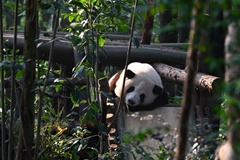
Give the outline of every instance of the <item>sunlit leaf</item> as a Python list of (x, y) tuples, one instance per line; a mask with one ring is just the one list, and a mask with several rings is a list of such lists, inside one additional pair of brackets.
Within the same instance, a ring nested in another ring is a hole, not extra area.
[(81, 76), (84, 71), (84, 66), (79, 66), (81, 67), (77, 68), (78, 69), (74, 72), (73, 77), (78, 77), (80, 74)]
[(16, 76), (15, 80), (16, 79), (17, 80), (23, 77), (23, 71), (22, 70), (18, 70)]
[(73, 15), (69, 15), (68, 18), (69, 22), (72, 22), (73, 21), (75, 17)]
[(64, 84), (65, 81), (62, 79), (56, 78), (53, 83), (56, 84)]
[(25, 10), (23, 11), (19, 14), (18, 13), (18, 17), (25, 16), (26, 15), (26, 11)]
[(37, 43), (37, 47), (36, 45), (37, 48), (41, 47), (44, 43), (45, 42), (41, 42)]
[[(85, 138), (81, 140), (80, 139), (80, 144), (83, 146), (79, 147), (80, 150), (85, 148), (87, 146), (88, 142)], [(79, 150), (78, 149), (78, 151), (79, 151)]]
[(81, 23), (74, 22), (69, 25), (74, 28), (75, 27), (79, 26), (80, 24)]
[(99, 46), (102, 47), (105, 43), (105, 36), (101, 35), (100, 37), (99, 35)]

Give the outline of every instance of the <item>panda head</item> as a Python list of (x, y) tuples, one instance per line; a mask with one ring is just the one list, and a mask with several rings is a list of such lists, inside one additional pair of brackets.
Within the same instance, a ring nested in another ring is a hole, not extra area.
[[(162, 82), (160, 77), (156, 71), (151, 65), (144, 63), (135, 62), (130, 64), (129, 64), (127, 69), (126, 72), (126, 77), (123, 97), (127, 105), (131, 106), (131, 107), (148, 105), (154, 102), (154, 101), (163, 91), (163, 87)], [(118, 80), (117, 78), (114, 90), (114, 93), (119, 97), (121, 96), (122, 86), (123, 82), (124, 72), (122, 71), (119, 75)]]

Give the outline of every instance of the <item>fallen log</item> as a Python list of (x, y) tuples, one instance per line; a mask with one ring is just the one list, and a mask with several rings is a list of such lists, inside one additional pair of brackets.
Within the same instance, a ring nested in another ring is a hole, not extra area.
[[(183, 84), (184, 81), (187, 75), (185, 71), (168, 65), (161, 63), (154, 63), (153, 66), (160, 75), (163, 78), (170, 82), (172, 82), (178, 84)], [(214, 86), (215, 86), (221, 82), (221, 79), (218, 77), (213, 76), (202, 73), (197, 73), (195, 79), (195, 85), (204, 89), (208, 90), (209, 92), (214, 90)], [(62, 83), (69, 86), (78, 86), (85, 85), (86, 83), (86, 79), (84, 78), (80, 78), (77, 77), (73, 78), (51, 78), (47, 81), (47, 85), (53, 84), (57, 82)], [(11, 87), (10, 86), (10, 82), (11, 78), (5, 78), (5, 88)]]
[[(161, 63), (154, 63), (153, 66), (160, 75), (163, 78), (170, 82), (173, 82), (177, 84), (183, 84), (184, 81), (186, 77), (186, 73), (185, 71), (168, 65)], [(214, 87), (215, 86), (221, 82), (221, 79), (218, 77), (213, 76), (202, 73), (197, 73), (196, 76), (195, 81), (195, 85), (209, 91), (213, 91)], [(52, 78), (48, 79), (47, 84), (48, 85), (53, 84), (57, 82), (62, 83), (69, 86), (79, 86), (84, 85), (86, 84), (86, 80), (83, 76), (83, 78), (74, 77), (76, 78)], [(5, 78), (5, 88), (9, 88), (10, 87), (10, 83), (11, 79), (9, 76), (9, 78)]]
[[(157, 71), (160, 75), (160, 76), (170, 82), (173, 82), (179, 84), (183, 84), (187, 76), (187, 73), (183, 70), (161, 63), (154, 63), (153, 66)], [(214, 86), (215, 86), (221, 82), (221, 79), (218, 77), (213, 76), (202, 73), (197, 73), (194, 81), (196, 86), (200, 87), (209, 91), (210, 92), (214, 90)]]

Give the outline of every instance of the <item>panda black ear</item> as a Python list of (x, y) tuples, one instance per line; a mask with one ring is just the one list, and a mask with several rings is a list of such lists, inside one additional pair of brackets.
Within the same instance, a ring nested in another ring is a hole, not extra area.
[(158, 95), (162, 94), (163, 90), (160, 86), (156, 85), (155, 85), (153, 89), (153, 93), (157, 95)]
[(126, 70), (126, 77), (130, 79), (134, 77), (135, 75), (135, 73), (130, 70)]

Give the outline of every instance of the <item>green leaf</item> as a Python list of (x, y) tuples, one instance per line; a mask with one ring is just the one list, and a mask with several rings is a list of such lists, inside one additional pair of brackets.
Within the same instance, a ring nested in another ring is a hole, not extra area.
[(105, 25), (104, 24), (96, 23), (96, 25), (95, 23), (93, 27), (96, 29), (103, 30), (105, 29)]
[(96, 123), (94, 122), (96, 119), (96, 112), (92, 109), (90, 107), (94, 102), (89, 106), (89, 107), (87, 111), (84, 115), (80, 121), (81, 124), (84, 124), (84, 122), (91, 122)]
[(64, 80), (57, 78), (56, 78), (53, 83), (57, 85), (61, 85), (64, 84)]
[(3, 66), (5, 67), (12, 64), (10, 63), (12, 62), (5, 60), (4, 60), (0, 63), (0, 67), (4, 67)]
[(26, 14), (25, 10), (21, 12), (20, 13), (19, 15), (18, 13), (18, 17), (25, 16)]
[(86, 6), (85, 8), (84, 6), (81, 2), (77, 1), (73, 1), (73, 0), (68, 3), (74, 6), (76, 6), (80, 8), (85, 10), (86, 12), (87, 10)]
[(70, 14), (68, 18), (69, 22), (72, 22), (74, 20), (75, 16), (71, 15)]
[(74, 22), (69, 25), (74, 28), (80, 26), (80, 23)]
[(47, 9), (51, 8), (51, 5), (46, 3), (39, 3), (39, 5), (38, 5), (40, 9), (45, 10), (49, 10)]
[(25, 68), (25, 64), (23, 63), (21, 64), (15, 64), (13, 67), (13, 69), (18, 70), (23, 70)]
[(42, 46), (43, 44), (44, 46), (44, 42), (39, 42), (39, 44), (38, 42), (36, 47), (38, 48)]
[(100, 91), (101, 95), (102, 94), (109, 99), (112, 100), (112, 96), (110, 94), (103, 91)]
[(145, 133), (141, 132), (140, 132), (136, 135), (140, 141), (144, 141), (146, 138), (146, 137)]
[(78, 148), (78, 151), (80, 151), (80, 150), (85, 148), (87, 146), (88, 142), (86, 139), (82, 139), (81, 141), (80, 139), (80, 144)]
[(136, 38), (132, 38), (133, 44), (138, 48), (140, 45), (140, 43), (138, 39)]
[(99, 46), (102, 47), (105, 43), (105, 37), (106, 36), (102, 35), (100, 36), (99, 37)]
[(16, 76), (15, 80), (16, 79), (17, 80), (21, 78), (22, 78), (23, 74), (23, 71), (22, 70), (18, 70)]
[(80, 105), (76, 102), (72, 93), (70, 93), (70, 97), (71, 101), (75, 107)]
[(103, 132), (105, 128), (105, 124), (101, 123), (98, 125), (98, 130), (99, 132)]
[(58, 91), (62, 88), (62, 84), (60, 83), (56, 84), (58, 83), (54, 84), (55, 91), (58, 92), (60, 92)]
[(129, 142), (130, 144), (130, 138), (131, 138), (129, 134), (124, 134), (124, 142), (128, 144)]
[(91, 102), (90, 108), (96, 112), (99, 112), (100, 110), (98, 103), (94, 102), (92, 104)]
[(160, 144), (158, 148), (159, 150), (160, 151), (164, 151), (166, 149), (162, 146)]
[(84, 38), (89, 34), (87, 33), (91, 30), (89, 29), (85, 29), (84, 31), (80, 33), (79, 38), (83, 39)]
[(76, 68), (78, 69), (74, 71), (73, 77), (78, 77), (76, 76), (82, 75), (82, 74), (84, 71), (84, 66), (79, 66), (79, 68)]
[(12, 12), (14, 12), (15, 8), (15, 3), (13, 2), (7, 2), (3, 5), (11, 9)]
[(104, 72), (98, 71), (98, 78), (102, 78), (106, 76), (105, 75)]
[(36, 79), (35, 82), (37, 84), (43, 84), (44, 80), (45, 79)]

